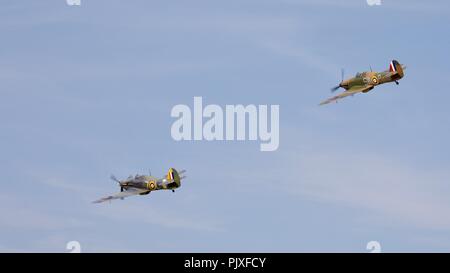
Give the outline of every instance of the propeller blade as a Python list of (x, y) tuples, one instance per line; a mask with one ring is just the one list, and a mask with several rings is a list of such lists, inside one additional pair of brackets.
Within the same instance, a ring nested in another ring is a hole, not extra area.
[[(334, 92), (338, 90), (341, 86), (342, 85), (340, 84), (336, 86), (332, 88), (331, 87), (331, 92)], [(341, 83), (344, 81), (344, 68), (341, 68)]]
[(116, 182), (120, 184), (120, 181), (113, 175), (111, 175), (110, 178), (111, 179)]
[(333, 92), (337, 91), (340, 87), (340, 85), (338, 85), (336, 86), (332, 88), (331, 87), (331, 92)]

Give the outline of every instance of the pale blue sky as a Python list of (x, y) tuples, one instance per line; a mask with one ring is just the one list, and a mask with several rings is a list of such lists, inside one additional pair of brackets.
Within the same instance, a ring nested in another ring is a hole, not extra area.
[[(450, 5), (447, 1), (384, 1), (381, 6), (369, 7), (364, 0), (334, 1), (323, 0), (129, 1), (83, 0), (80, 7), (68, 7), (64, 0), (40, 1), (8, 1), (0, 3), (0, 125), (0, 172), (3, 179), (0, 195), (0, 251), (64, 252), (67, 241), (78, 240), (83, 251), (206, 252), (213, 251), (260, 252), (350, 251), (365, 252), (366, 243), (375, 239), (381, 243), (383, 251), (450, 251), (450, 132), (449, 87)], [(259, 142), (174, 142), (170, 135), (172, 106), (180, 103), (192, 105), (194, 96), (202, 96), (205, 104), (280, 104), (280, 148), (275, 152), (259, 152)], [(151, 169), (154, 175), (162, 176), (170, 166), (188, 170), (188, 178), (177, 193), (158, 192), (109, 204), (93, 205), (90, 201), (119, 190), (108, 177), (112, 173), (121, 178)], [(329, 88), (339, 83), (341, 66), (348, 77), (363, 69), (385, 70), (393, 57), (407, 65), (406, 75), (398, 87), (393, 84), (381, 86), (369, 93), (345, 99), (339, 103), (318, 107), (319, 102), (330, 96)]]

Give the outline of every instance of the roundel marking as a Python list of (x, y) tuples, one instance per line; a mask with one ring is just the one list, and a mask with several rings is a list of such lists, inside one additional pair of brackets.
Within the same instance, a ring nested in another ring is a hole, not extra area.
[(150, 190), (154, 190), (155, 188), (155, 183), (153, 180), (148, 182), (148, 187)]

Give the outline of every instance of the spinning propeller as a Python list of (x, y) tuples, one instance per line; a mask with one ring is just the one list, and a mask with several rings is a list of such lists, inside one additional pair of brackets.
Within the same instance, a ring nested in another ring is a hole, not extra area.
[(340, 84), (332, 88), (331, 87), (331, 92), (335, 92), (336, 91), (341, 87), (341, 83), (342, 83), (344, 79), (344, 70), (342, 67), (341, 72), (341, 82)]
[(120, 180), (119, 180), (113, 175), (110, 176), (110, 177), (113, 181), (117, 182), (120, 186), (120, 189), (122, 193), (124, 189)]

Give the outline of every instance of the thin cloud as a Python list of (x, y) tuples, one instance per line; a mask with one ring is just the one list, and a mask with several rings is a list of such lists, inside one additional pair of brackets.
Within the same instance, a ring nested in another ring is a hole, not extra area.
[(385, 220), (396, 225), (411, 225), (421, 228), (441, 229), (450, 230), (450, 218), (446, 217), (450, 214), (450, 203), (441, 192), (441, 188), (448, 180), (450, 173), (444, 170), (435, 170), (417, 169), (400, 162), (377, 155), (370, 154), (355, 156), (331, 152), (323, 152), (321, 153), (296, 156), (291, 155), (286, 158), (287, 166), (290, 170), (296, 170), (297, 179), (283, 182), (284, 189), (291, 193), (318, 201), (332, 203), (359, 208), (363, 208), (376, 214), (383, 215)]
[(198, 217), (194, 217), (187, 215), (179, 215), (171, 209), (167, 209), (155, 207), (150, 208), (128, 204), (112, 204), (105, 204), (101, 207), (94, 209), (93, 213), (112, 220), (114, 221), (121, 222), (125, 221), (155, 225), (159, 225), (166, 228), (183, 229), (198, 231), (215, 232), (221, 232), (225, 230), (214, 223), (209, 222), (204, 219), (198, 219)]

